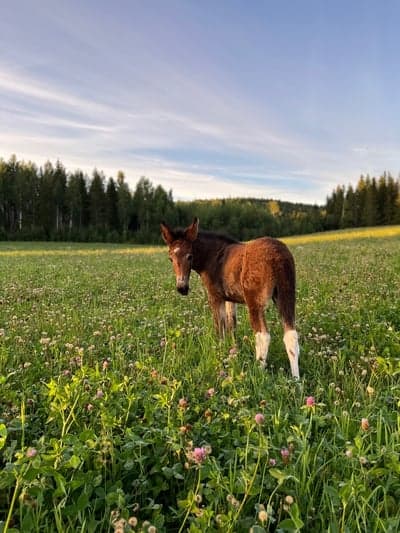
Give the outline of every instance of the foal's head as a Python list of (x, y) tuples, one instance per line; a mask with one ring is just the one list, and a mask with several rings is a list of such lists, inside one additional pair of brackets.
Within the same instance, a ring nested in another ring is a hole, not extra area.
[(164, 223), (161, 223), (161, 234), (169, 249), (169, 258), (172, 263), (176, 278), (176, 287), (179, 293), (183, 295), (187, 295), (189, 291), (189, 281), (193, 258), (192, 245), (193, 247), (193, 241), (197, 238), (199, 221), (198, 218), (194, 218), (192, 224), (183, 230), (173, 230)]

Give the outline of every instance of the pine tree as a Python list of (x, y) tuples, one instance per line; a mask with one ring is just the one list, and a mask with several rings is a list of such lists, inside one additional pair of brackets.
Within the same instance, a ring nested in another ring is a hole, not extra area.
[(94, 231), (93, 238), (103, 238), (106, 224), (106, 202), (104, 186), (104, 174), (99, 173), (96, 168), (93, 172), (93, 176), (89, 188), (89, 217), (90, 225)]
[(387, 225), (396, 223), (396, 204), (399, 193), (399, 183), (396, 184), (396, 182), (389, 172), (386, 176), (386, 181), (385, 194), (384, 205), (382, 215), (382, 223)]
[(119, 232), (120, 224), (118, 214), (118, 194), (114, 179), (113, 178), (109, 178), (107, 185), (105, 198), (106, 202), (106, 222), (108, 230), (112, 232)]
[(367, 184), (370, 179), (368, 175), (365, 179), (363, 175), (361, 175), (356, 188), (355, 193), (355, 203), (356, 207), (355, 212), (355, 225), (358, 227), (362, 226), (366, 226), (367, 222), (365, 210), (366, 196)]
[(67, 179), (66, 170), (58, 159), (53, 175), (53, 191), (55, 207), (55, 230), (58, 234), (64, 229), (64, 225), (66, 221), (66, 207), (66, 199)]
[(119, 219), (122, 232), (123, 239), (125, 240), (127, 237), (130, 221), (132, 213), (132, 196), (128, 186), (125, 180), (125, 176), (123, 172), (119, 170), (117, 177), (117, 184), (118, 206), (118, 219)]
[(341, 228), (350, 228), (355, 226), (356, 222), (356, 196), (354, 192), (353, 187), (350, 185), (347, 189), (346, 193), (343, 207), (343, 211), (341, 223)]
[(53, 235), (55, 227), (56, 213), (56, 208), (54, 198), (54, 168), (50, 161), (47, 161), (44, 165), (44, 167), (40, 169), (39, 174), (38, 199), (38, 221), (42, 234), (46, 239), (50, 239)]
[(364, 203), (363, 214), (362, 219), (366, 226), (374, 226), (380, 223), (378, 217), (378, 190), (376, 180), (374, 177), (372, 180), (367, 179), (366, 184), (366, 188), (364, 198)]
[(86, 240), (85, 230), (88, 226), (89, 216), (89, 202), (87, 186), (87, 179), (81, 171), (77, 171), (69, 176), (67, 187), (66, 197), (68, 212), (68, 227), (70, 238)]

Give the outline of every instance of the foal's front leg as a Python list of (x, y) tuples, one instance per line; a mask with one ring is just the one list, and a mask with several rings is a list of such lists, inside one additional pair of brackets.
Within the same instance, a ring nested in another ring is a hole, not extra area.
[(226, 324), (226, 328), (227, 332), (229, 332), (233, 334), (236, 328), (237, 321), (236, 317), (237, 305), (235, 303), (228, 301), (225, 302)]
[(209, 298), (209, 302), (211, 307), (214, 321), (215, 328), (217, 333), (220, 337), (224, 337), (226, 333), (230, 328), (230, 324), (233, 319), (229, 314), (229, 318), (228, 318), (226, 306), (224, 300), (217, 299), (213, 298)]

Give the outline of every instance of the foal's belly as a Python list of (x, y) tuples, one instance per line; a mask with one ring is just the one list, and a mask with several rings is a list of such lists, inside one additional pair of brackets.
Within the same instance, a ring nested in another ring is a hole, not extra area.
[(241, 296), (243, 295), (233, 294), (226, 294), (225, 297), (225, 301), (229, 301), (229, 302), (241, 304), (245, 303), (244, 298)]
[(224, 299), (231, 302), (236, 303), (245, 303), (242, 286), (241, 286), (240, 282), (232, 279), (230, 283), (225, 283), (223, 293), (224, 291)]

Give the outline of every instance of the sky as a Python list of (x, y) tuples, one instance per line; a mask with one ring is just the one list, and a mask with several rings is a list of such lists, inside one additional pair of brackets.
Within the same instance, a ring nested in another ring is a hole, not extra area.
[(115, 178), (122, 169), (132, 190), (143, 175), (172, 194), (175, 200), (248, 197), (321, 204), (337, 185), (356, 184), (361, 174), (380, 175), (386, 170), (397, 176), (400, 170), (400, 46), (398, 38), (400, 3), (396, 1), (250, 0), (112, 0), (1, 0), (0, 33), (0, 157), (7, 159), (14, 153), (19, 160), (30, 160), (39, 165), (59, 159), (70, 172), (80, 169), (91, 175), (94, 167)]

